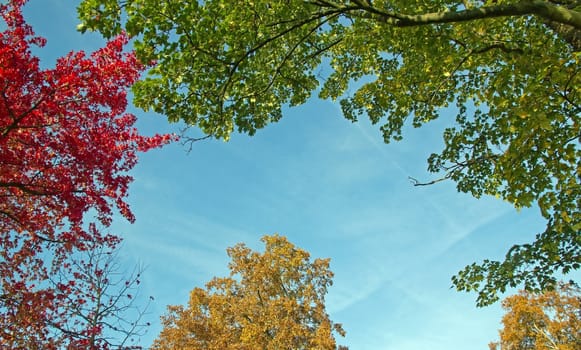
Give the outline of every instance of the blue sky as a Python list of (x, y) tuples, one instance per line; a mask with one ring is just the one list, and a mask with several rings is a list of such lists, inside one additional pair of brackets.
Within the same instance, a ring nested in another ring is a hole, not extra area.
[[(402, 142), (384, 145), (378, 128), (364, 121), (354, 124), (344, 119), (336, 103), (314, 99), (303, 106), (286, 110), (281, 121), (260, 131), (253, 137), (234, 135), (229, 143), (213, 140), (196, 143), (190, 152), (178, 144), (144, 154), (132, 174), (135, 180), (131, 187), (129, 201), (137, 219), (134, 225), (118, 219), (112, 228), (126, 239), (120, 254), (127, 265), (139, 263), (147, 267), (143, 280), (142, 294), (156, 297), (149, 316), (153, 325), (141, 344), (147, 347), (160, 331), (159, 317), (169, 304), (185, 304), (191, 289), (202, 285), (213, 277), (227, 274), (226, 248), (240, 241), (259, 249), (261, 235), (278, 232), (316, 257), (330, 257), (335, 279), (327, 297), (327, 306), (332, 320), (343, 324), (348, 335), (340, 343), (354, 350), (411, 349), (486, 349), (488, 342), (496, 338), (502, 311), (498, 304), (484, 309), (475, 308), (475, 294), (458, 293), (451, 288), (450, 277), (466, 265), (484, 258), (501, 258), (512, 244), (531, 241), (544, 225), (536, 208), (518, 212), (506, 203), (491, 198), (475, 199), (469, 195), (457, 193), (452, 182), (426, 187), (412, 187), (408, 175), (425, 181), (433, 178), (426, 171), (426, 158), (442, 146), (441, 131), (454, 115), (443, 112), (439, 121), (420, 129), (407, 129)], [(52, 66), (54, 59), (72, 50), (92, 51), (103, 44), (97, 35), (82, 35), (76, 32), (75, 0), (31, 0), (24, 12), (38, 34), (48, 38), (48, 45), (40, 52), (43, 64)], [(170, 125), (162, 116), (131, 109), (139, 118), (139, 127), (145, 134), (179, 131), (179, 125)]]

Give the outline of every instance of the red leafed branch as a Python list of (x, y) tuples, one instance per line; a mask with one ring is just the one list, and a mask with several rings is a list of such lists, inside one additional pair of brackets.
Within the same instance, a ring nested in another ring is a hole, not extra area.
[(44, 328), (45, 323), (50, 321), (51, 308), (55, 303), (55, 293), (45, 283), (58, 264), (62, 264), (73, 251), (82, 251), (95, 244), (115, 244), (117, 237), (102, 234), (85, 220), (89, 210), (101, 226), (109, 226), (115, 209), (132, 222), (134, 217), (126, 201), (128, 186), (132, 179), (127, 173), (137, 163), (137, 152), (144, 152), (167, 143), (174, 137), (169, 135), (141, 136), (134, 126), (136, 117), (126, 113), (127, 101), (126, 91), (138, 78), (144, 67), (132, 53), (122, 52), (128, 38), (122, 34), (91, 55), (75, 51), (57, 60), (55, 68), (41, 69), (38, 58), (31, 53), (31, 46), (43, 47), (45, 40), (37, 36), (23, 18), (21, 8), (27, 0), (11, 0), (0, 3), (0, 14), (5, 22), (4, 31), (0, 33), (0, 323), (0, 348), (18, 333), (31, 338), (28, 349), (37, 341), (43, 344), (42, 349), (49, 349)]

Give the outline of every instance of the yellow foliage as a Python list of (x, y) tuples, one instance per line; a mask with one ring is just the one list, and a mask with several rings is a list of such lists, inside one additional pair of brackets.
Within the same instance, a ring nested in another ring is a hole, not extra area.
[(230, 277), (212, 279), (204, 289), (196, 288), (191, 292), (188, 306), (170, 306), (166, 315), (162, 317), (163, 330), (152, 346), (153, 350), (188, 349), (227, 350), (248, 350), (261, 349), (270, 350), (296, 349), (337, 350), (334, 334), (345, 335), (341, 325), (332, 322), (325, 311), (324, 297), (332, 281), (333, 274), (329, 269), (329, 259), (315, 259), (311, 263), (309, 253), (291, 244), (284, 236), (274, 235), (261, 238), (266, 247), (263, 253), (253, 251), (241, 243), (227, 250), (230, 259)]
[(504, 328), (500, 332), (500, 342), (488, 344), (491, 350), (525, 349), (546, 350), (572, 350), (581, 349), (581, 291), (577, 286), (570, 284), (560, 284), (557, 290), (536, 294), (523, 291), (516, 295), (506, 298), (503, 302), (503, 307), (507, 312), (502, 320)]

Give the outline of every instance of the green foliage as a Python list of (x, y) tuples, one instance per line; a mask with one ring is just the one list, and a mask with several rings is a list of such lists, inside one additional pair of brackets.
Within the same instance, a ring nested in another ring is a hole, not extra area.
[[(444, 133), (445, 147), (441, 152), (432, 154), (428, 161), (429, 170), (441, 177), (455, 180), (458, 190), (475, 196), (490, 195), (499, 197), (519, 208), (537, 203), (549, 224), (532, 245), (512, 248), (505, 262), (488, 262), (468, 267), (452, 280), (459, 290), (480, 290), (479, 304), (488, 304), (497, 299), (496, 293), (518, 283), (545, 288), (554, 282), (544, 274), (579, 268), (579, 239), (573, 239), (581, 229), (580, 148), (580, 47), (581, 17), (579, 1), (525, 1), (377, 0), (373, 1), (287, 0), (206, 1), (158, 0), (84, 0), (79, 8), (83, 30), (98, 30), (107, 37), (119, 31), (123, 14), (125, 31), (136, 37), (135, 46), (140, 60), (158, 62), (147, 77), (134, 86), (135, 103), (140, 107), (165, 114), (171, 122), (182, 120), (217, 138), (227, 139), (234, 130), (254, 134), (256, 130), (280, 119), (282, 106), (303, 104), (315, 91), (322, 98), (339, 99), (345, 118), (355, 121), (365, 115), (380, 127), (386, 143), (402, 139), (402, 128), (408, 124), (418, 127), (440, 117), (448, 119), (451, 125)], [(557, 246), (559, 264), (547, 265), (535, 257), (547, 251), (544, 242), (568, 242)], [(532, 264), (537, 267), (528, 271), (524, 280), (518, 272)], [(353, 91), (348, 88), (359, 79), (360, 87)], [(329, 74), (322, 73), (327, 64), (332, 68)]]
[[(240, 131), (252, 134), (258, 129), (281, 118), (281, 104), (297, 105), (305, 102), (319, 83), (312, 71), (322, 62), (320, 53), (328, 44), (327, 35), (320, 28), (331, 21), (322, 15), (312, 14), (313, 6), (302, 3), (281, 1), (267, 2), (238, 2), (210, 1), (202, 5), (194, 1), (126, 1), (124, 8), (129, 16), (125, 27), (129, 35), (141, 35), (134, 45), (139, 58), (146, 62), (157, 61), (158, 65), (150, 71), (149, 76), (134, 87), (135, 105), (164, 114), (173, 122), (182, 119), (189, 124), (198, 126), (206, 133), (226, 140), (235, 127)], [(103, 22), (92, 15), (101, 1), (86, 1), (78, 8), (83, 18), (88, 18), (84, 28), (94, 29), (97, 24), (105, 36), (118, 30), (118, 15), (122, 9), (106, 5), (107, 11), (100, 11), (112, 21)], [(299, 20), (280, 19), (280, 13)]]
[(454, 285), (461, 290), (478, 290), (477, 306), (486, 306), (500, 299), (498, 293), (504, 293), (508, 287), (515, 288), (522, 284), (527, 291), (538, 293), (548, 289), (552, 290), (557, 282), (556, 274), (560, 272), (565, 274), (581, 267), (579, 259), (581, 255), (581, 236), (578, 231), (574, 231), (567, 227), (563, 232), (556, 232), (549, 226), (546, 231), (537, 235), (535, 242), (531, 244), (515, 245), (508, 251), (503, 262), (486, 260), (480, 265), (474, 263), (467, 267), (452, 278)]

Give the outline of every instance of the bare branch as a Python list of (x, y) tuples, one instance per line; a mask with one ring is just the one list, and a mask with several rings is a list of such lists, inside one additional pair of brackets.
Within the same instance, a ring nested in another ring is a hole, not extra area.
[(435, 184), (446, 180), (450, 178), (451, 174), (452, 173), (449, 173), (444, 176), (445, 177), (440, 178), (427, 182), (421, 182), (418, 180), (412, 177), (408, 176), (408, 178), (414, 187), (415, 186), (427, 186)]

